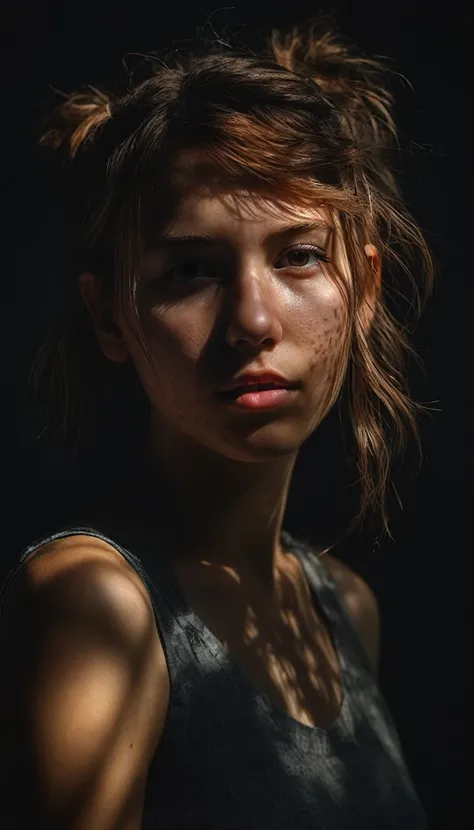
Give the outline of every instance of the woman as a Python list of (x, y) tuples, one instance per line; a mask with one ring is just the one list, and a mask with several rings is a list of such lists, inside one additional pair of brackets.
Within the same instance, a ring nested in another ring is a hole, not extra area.
[(262, 56), (216, 48), (177, 63), (157, 61), (148, 77), (114, 98), (96, 90), (67, 97), (43, 140), (66, 155), (79, 305), (73, 308), (60, 344), (52, 342), (37, 371), (57, 389), (64, 380), (63, 421), (78, 428), (80, 406), (93, 422), (108, 369), (124, 375), (131, 367), (145, 395), (136, 405), (147, 421), (119, 439), (134, 460), (119, 455), (117, 486), (101, 483), (95, 518), (34, 541), (4, 583), (2, 620), (4, 683), (5, 826), (99, 830), (166, 828), (417, 828), (426, 827), (390, 717), (376, 683), (379, 624), (375, 598), (365, 582), (326, 551), (324, 557), (281, 529), (290, 482), (299, 449), (337, 402), (347, 405), (357, 449), (361, 483), (361, 517), (378, 506), (387, 522), (384, 498), (389, 469), (391, 433), (417, 427), (403, 378), (404, 330), (388, 308), (386, 286), (407, 270), (407, 254), (418, 250), (422, 261), (415, 275), (431, 283), (431, 259), (420, 231), (405, 209), (388, 165), (387, 152), (395, 131), (379, 64), (358, 56), (311, 20), (282, 37), (274, 31)]

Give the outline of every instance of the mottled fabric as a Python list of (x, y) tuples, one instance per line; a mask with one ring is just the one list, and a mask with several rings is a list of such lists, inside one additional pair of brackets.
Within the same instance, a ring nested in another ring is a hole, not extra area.
[(87, 534), (104, 540), (114, 547), (138, 573), (150, 595), (169, 670), (171, 685), (170, 703), (163, 736), (150, 766), (145, 795), (143, 830), (328, 830), (377, 829), (426, 830), (427, 824), (407, 771), (396, 730), (376, 682), (366, 654), (332, 578), (312, 547), (282, 532), (283, 548), (295, 554), (300, 560), (319, 614), (325, 617), (342, 669), (343, 697), (340, 713), (329, 729), (317, 728), (299, 723), (250, 682), (219, 641), (188, 606), (168, 560), (141, 543), (125, 546), (94, 528), (77, 526), (39, 540), (25, 550), (5, 581), (0, 592), (0, 613), (12, 581), (29, 553), (45, 542), (77, 534)]

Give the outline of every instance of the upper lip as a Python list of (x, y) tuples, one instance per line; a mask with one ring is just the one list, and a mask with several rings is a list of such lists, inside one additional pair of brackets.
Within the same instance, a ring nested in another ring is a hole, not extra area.
[(261, 372), (247, 372), (235, 378), (232, 383), (226, 385), (221, 388), (220, 392), (230, 391), (234, 389), (253, 385), (270, 383), (280, 387), (291, 388), (296, 388), (298, 384), (289, 380), (283, 376), (275, 372), (269, 371), (263, 371)]

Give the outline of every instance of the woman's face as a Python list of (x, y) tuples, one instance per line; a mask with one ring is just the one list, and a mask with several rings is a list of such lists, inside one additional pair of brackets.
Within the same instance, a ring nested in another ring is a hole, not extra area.
[[(337, 256), (339, 270), (342, 266), (335, 231), (327, 214), (316, 211), (272, 212), (264, 201), (258, 202), (240, 197), (237, 207), (231, 190), (215, 194), (193, 193), (182, 198), (172, 219), (140, 261), (137, 291), (138, 316), (153, 365), (152, 369), (127, 320), (118, 320), (129, 355), (133, 360), (152, 407), (154, 427), (160, 434), (197, 443), (226, 457), (242, 461), (261, 461), (295, 453), (332, 406), (339, 389), (334, 387), (347, 342), (347, 312), (343, 294), (329, 275)], [(278, 405), (263, 409), (252, 409), (226, 400), (220, 388), (233, 382), (238, 375), (263, 371), (279, 373), (295, 387)], [(314, 223), (314, 227), (297, 228), (304, 223)]]

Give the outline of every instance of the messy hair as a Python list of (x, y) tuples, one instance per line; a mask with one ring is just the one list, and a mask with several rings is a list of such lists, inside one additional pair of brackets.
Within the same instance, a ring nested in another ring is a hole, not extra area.
[[(69, 313), (59, 334), (53, 334), (41, 352), (34, 373), (36, 385), (49, 386), (62, 436), (77, 434), (86, 416), (96, 412), (91, 401), (102, 358), (78, 293), (77, 276), (83, 270), (93, 271), (110, 303), (136, 311), (136, 278), (139, 257), (171, 212), (177, 192), (176, 161), (185, 154), (193, 160), (186, 169), (187, 183), (225, 181), (237, 190), (270, 196), (275, 205), (330, 209), (339, 227), (352, 277), (347, 297), (348, 327), (344, 371), (338, 382), (344, 393), (357, 456), (361, 495), (356, 521), (378, 506), (388, 531), (386, 497), (393, 453), (403, 449), (410, 434), (418, 440), (417, 413), (424, 408), (410, 398), (405, 377), (406, 358), (412, 352), (407, 325), (390, 305), (389, 298), (404, 295), (416, 319), (433, 283), (433, 261), (421, 230), (405, 206), (393, 174), (392, 154), (398, 143), (385, 64), (364, 56), (314, 17), (284, 32), (273, 30), (260, 53), (226, 43), (221, 39), (191, 52), (147, 56), (122, 93), (109, 94), (94, 87), (69, 95), (51, 115), (40, 142), (62, 155), (70, 236), (75, 272)], [(363, 249), (368, 242), (378, 250), (382, 264), (382, 288), (374, 291), (377, 277)], [(363, 323), (362, 302), (368, 291), (374, 297), (375, 309), (370, 329)]]

